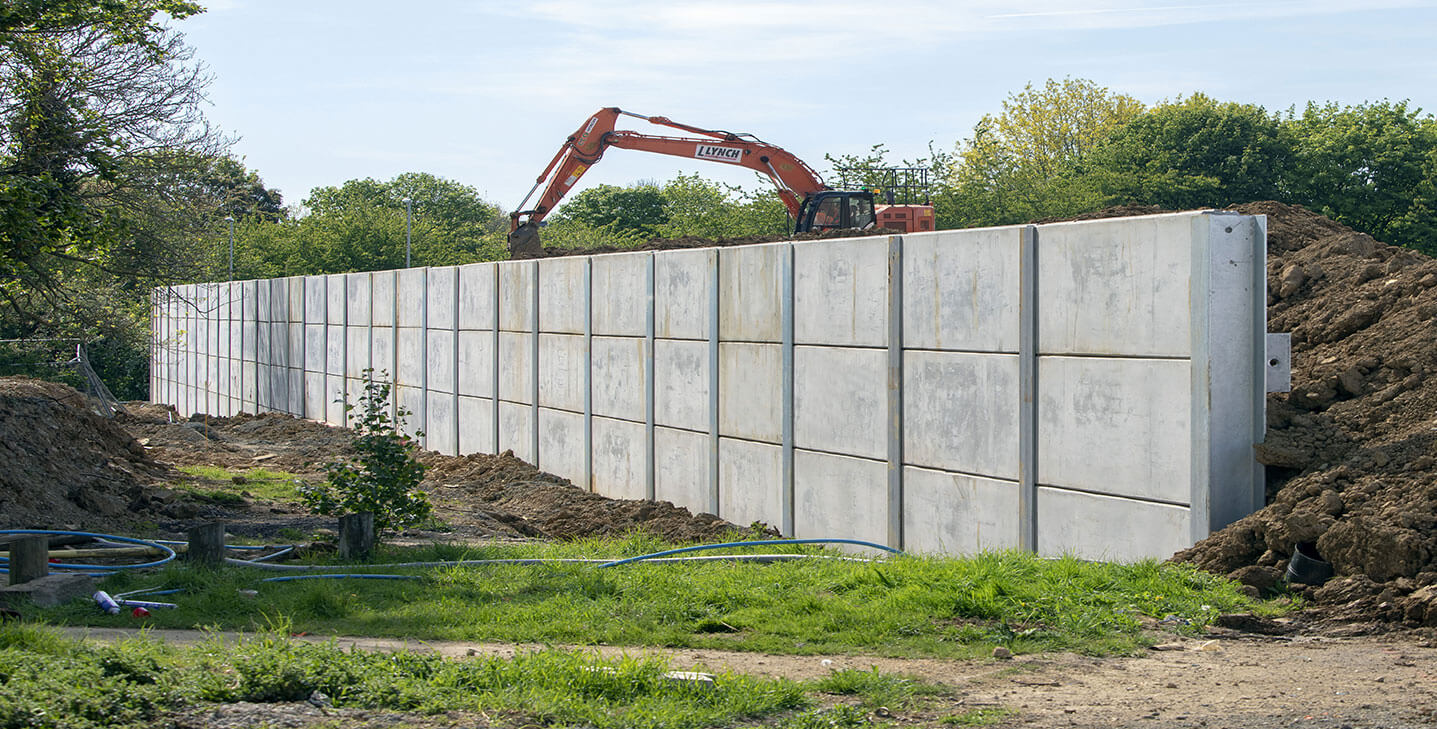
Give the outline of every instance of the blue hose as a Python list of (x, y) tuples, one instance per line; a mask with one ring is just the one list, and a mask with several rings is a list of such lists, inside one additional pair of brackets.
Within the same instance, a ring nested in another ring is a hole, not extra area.
[(51, 563), (50, 567), (54, 569), (85, 570), (100, 570), (91, 576), (102, 576), (121, 570), (136, 569), (159, 566), (175, 559), (177, 555), (174, 549), (155, 541), (110, 535), (73, 531), (39, 530), (0, 530), (0, 534), (59, 535), (82, 536), (102, 541), (113, 540), (117, 542), (143, 546), (159, 550), (166, 555), (158, 560), (144, 563), (125, 565), (98, 565), (74, 563)]
[(888, 546), (860, 540), (837, 538), (810, 538), (808, 539), (790, 539), (746, 541), (699, 545), (674, 549), (606, 562), (599, 565), (600, 569), (688, 552), (742, 546), (790, 545), (799, 544), (849, 544), (868, 547), (902, 555), (902, 551)]

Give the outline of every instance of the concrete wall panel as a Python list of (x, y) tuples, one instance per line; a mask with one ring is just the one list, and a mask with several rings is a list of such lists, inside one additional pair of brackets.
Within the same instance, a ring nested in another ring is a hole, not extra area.
[(796, 447), (877, 459), (887, 458), (887, 350), (800, 346), (795, 348), (794, 439)]
[(1038, 472), (1043, 483), (1186, 504), (1190, 499), (1189, 398), (1190, 364), (1184, 360), (1151, 360), (1081, 357), (1041, 357), (1038, 370)]
[(387, 327), (372, 329), (371, 355), (375, 380), (393, 382), (396, 372), (394, 365), (394, 351), (393, 330)]
[(420, 268), (403, 269), (398, 272), (396, 309), (399, 327), (424, 327), (424, 307), (427, 278), (426, 269)]
[(305, 417), (309, 399), (306, 389), (308, 383), (306, 374), (298, 368), (288, 368), (285, 373), (287, 393), (287, 412), (297, 417)]
[(495, 264), (490, 263), (464, 265), (459, 268), (460, 300), (460, 328), (470, 330), (493, 330), (495, 312), (494, 308)]
[(612, 498), (625, 499), (644, 499), (646, 490), (645, 477), (646, 445), (645, 425), (638, 423), (595, 416), (592, 421), (593, 455), (593, 491)]
[(1037, 497), (1037, 515), (1039, 526), (1038, 553), (1043, 556), (1080, 555), (1086, 559), (1129, 561), (1149, 557), (1170, 555), (1190, 545), (1187, 508), (1044, 487), (1039, 487)]
[(719, 353), (720, 370), (719, 417), (720, 433), (740, 438), (777, 443), (782, 439), (782, 348), (775, 344), (757, 344), (737, 342), (722, 342)]
[(776, 527), (780, 525), (782, 514), (782, 446), (727, 438), (721, 438), (719, 449), (720, 517), (737, 525), (746, 526), (757, 520)]
[(709, 436), (705, 434), (656, 426), (655, 433), (655, 498), (689, 509), (693, 514), (710, 512), (708, 480)]
[(645, 420), (646, 365), (646, 341), (638, 338), (594, 336), (591, 341), (593, 350), (592, 402), (593, 414), (641, 422)]
[(289, 322), (304, 323), (310, 297), (308, 289), (314, 282), (310, 279), (319, 280), (318, 277), (309, 277), (298, 276), (287, 278), (288, 310)]
[(535, 457), (532, 451), (531, 435), (533, 426), (532, 406), (502, 401), (499, 401), (499, 450), (512, 450), (517, 457), (530, 463), (535, 463)]
[(460, 449), (463, 454), (478, 453), (494, 453), (493, 403), (492, 399), (461, 396), (459, 400), (458, 416), (460, 420)]
[(327, 297), (326, 276), (305, 276), (303, 284), (303, 322), (320, 325), (326, 321)]
[(324, 421), (327, 416), (327, 405), (326, 401), (327, 389), (325, 385), (326, 376), (322, 373), (307, 372), (303, 374), (303, 387), (302, 391), (304, 400), (302, 414), (304, 418)]
[(373, 272), (373, 288), (371, 312), (372, 322), (376, 327), (391, 327), (394, 323), (398, 303), (395, 291), (397, 272), (391, 271)]
[(577, 484), (584, 483), (585, 454), (584, 449), (584, 419), (583, 414), (540, 407), (539, 413), (540, 435), (539, 469), (566, 478)]
[(544, 259), (540, 261), (539, 278), (543, 301), (540, 310), (540, 332), (569, 334), (583, 334), (588, 313), (585, 307), (585, 298), (587, 267), (585, 258), (574, 256)]
[(658, 339), (655, 343), (655, 420), (657, 424), (699, 431), (708, 431), (710, 379), (707, 342)]
[(330, 375), (325, 377), (325, 414), (324, 419), (327, 423), (338, 426), (346, 426), (347, 418), (344, 408), (346, 392), (346, 383), (344, 377)]
[(372, 322), (370, 280), (371, 274), (366, 272), (347, 274), (345, 284), (346, 304), (347, 310), (346, 321), (350, 326), (363, 325)]
[(428, 385), (429, 390), (453, 394), (456, 382), (455, 361), (455, 340), (453, 331), (430, 329), (428, 333)]
[(459, 335), (459, 386), (461, 394), (470, 396), (492, 398), (494, 386), (493, 337), (492, 332), (487, 331), (481, 332), (460, 330)]
[(327, 299), (326, 306), (326, 315), (328, 323), (336, 325), (344, 324), (347, 308), (347, 281), (346, 274), (334, 274), (325, 277), (326, 281), (325, 287)]
[(239, 323), (241, 334), (241, 347), (235, 351), (242, 359), (252, 362), (256, 361), (258, 329), (259, 323), (252, 318)]
[(506, 261), (495, 264), (499, 267), (499, 319), (501, 331), (527, 332), (532, 331), (532, 290), (534, 274), (534, 261)]
[(904, 235), (903, 242), (904, 346), (912, 348), (997, 352), (1017, 352), (1019, 336), (1019, 313), (1021, 228), (1011, 227)]
[(882, 543), (887, 542), (888, 500), (885, 462), (798, 450), (795, 454), (794, 490), (795, 508), (795, 536), (799, 538), (835, 537), (852, 538)]
[(453, 330), (455, 323), (455, 301), (457, 281), (457, 271), (455, 267), (428, 268), (428, 328)]
[(430, 392), (427, 399), (425, 438), (425, 448), (447, 455), (457, 455), (457, 445), (454, 429), (456, 416), (454, 397), (449, 393)]
[(419, 387), (423, 384), (425, 363), (424, 350), (423, 331), (415, 328), (399, 328), (397, 342), (398, 368), (395, 380), (398, 384), (415, 387)]
[(346, 346), (345, 327), (338, 325), (332, 325), (326, 328), (325, 371), (330, 374), (343, 376), (345, 372)]
[(1192, 215), (1178, 214), (1130, 219), (1114, 219), (1047, 225), (1040, 228), (1038, 263), (1040, 289), (1038, 342), (1041, 352), (1062, 354), (1081, 353), (1142, 356), (1186, 356), (1190, 353), (1189, 282), (1191, 267)]
[(685, 251), (664, 251), (655, 254), (655, 295), (656, 309), (655, 324), (657, 337), (673, 339), (707, 339), (709, 334), (709, 305), (713, 287), (711, 268), (716, 264), (717, 248)]
[(532, 357), (530, 335), (502, 331), (500, 335), (499, 382), (499, 396), (501, 400), (519, 403), (531, 403), (533, 398), (532, 387)]
[(741, 246), (719, 249), (720, 287), (720, 339), (728, 341), (767, 342), (780, 342), (782, 333), (781, 321), (784, 261), (789, 254), (790, 246), (786, 243)]
[(904, 365), (904, 416), (905, 460), (907, 464), (1013, 480), (1018, 479), (1018, 361), (1017, 356), (944, 352), (907, 351)]
[(421, 419), (421, 415), (424, 411), (424, 405), (421, 388), (401, 385), (394, 388), (393, 396), (398, 406), (406, 410), (409, 414), (403, 418), (403, 422), (399, 430), (407, 435), (415, 436), (416, 432), (423, 430), (425, 424)]
[(607, 336), (644, 336), (647, 328), (647, 310), (650, 292), (648, 286), (648, 265), (653, 254), (644, 252), (593, 256), (592, 272), (593, 296), (592, 308), (593, 334)]
[(904, 473), (904, 520), (905, 550), (926, 553), (970, 554), (990, 550), (1019, 548), (1019, 491), (1016, 482), (984, 478), (906, 466)]
[(582, 413), (584, 409), (587, 362), (584, 337), (580, 335), (564, 334), (540, 334), (540, 356), (539, 389), (541, 406)]
[(888, 278), (887, 270), (888, 236), (794, 243), (795, 341), (799, 344), (886, 347)]
[(324, 372), (326, 368), (327, 344), (325, 324), (306, 324), (304, 328), (304, 341), (302, 349), (303, 354), (304, 370), (312, 372)]
[(352, 378), (360, 378), (364, 376), (364, 369), (371, 367), (370, 356), (371, 358), (370, 326), (351, 326), (347, 327), (345, 339), (347, 351), (345, 375)]

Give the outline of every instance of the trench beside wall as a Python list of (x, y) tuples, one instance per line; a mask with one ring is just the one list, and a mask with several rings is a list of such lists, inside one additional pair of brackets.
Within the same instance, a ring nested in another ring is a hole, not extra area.
[(397, 399), (427, 448), (449, 454), (509, 451), (584, 488), (617, 498), (665, 500), (742, 525), (761, 520), (795, 537), (852, 536), (914, 551), (960, 553), (1012, 547), (1106, 559), (1163, 558), (1263, 505), (1263, 478), (1252, 451), (1264, 431), (1265, 219), (1208, 212), (1054, 224), (705, 249), (628, 253), (184, 286), (155, 291), (151, 397), (187, 415), (277, 411), (344, 425), (343, 396), (357, 402), (366, 369), (394, 380)]

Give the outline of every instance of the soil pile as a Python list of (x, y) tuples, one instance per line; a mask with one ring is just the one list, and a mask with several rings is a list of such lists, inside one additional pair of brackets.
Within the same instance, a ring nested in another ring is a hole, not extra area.
[(1437, 376), (1437, 261), (1415, 251), (1387, 245), (1300, 207), (1264, 201), (1235, 207), (1239, 213), (1268, 215), (1268, 331), (1292, 333), (1292, 392), (1269, 395), (1267, 441), (1258, 448), (1258, 460), (1268, 466), (1269, 505), (1174, 557), (1264, 588), (1278, 581), (1298, 544), (1306, 544), (1334, 567), (1337, 578), (1305, 594), (1338, 616), (1437, 626)]
[(151, 455), (160, 460), (179, 465), (212, 465), (234, 470), (262, 468), (289, 472), (304, 476), (322, 476), (323, 464), (349, 453), (352, 433), (345, 429), (299, 419), (285, 414), (269, 413), (255, 415), (243, 414), (227, 417), (218, 417), (196, 414), (187, 421), (174, 423), (163, 417), (130, 417), (125, 425), (150, 451)]
[(103, 529), (137, 520), (150, 505), (148, 484), (175, 477), (169, 469), (153, 460), (126, 431), (114, 422), (94, 414), (82, 394), (67, 386), (23, 377), (0, 377), (0, 528), (38, 528)]
[(565, 479), (543, 472), (506, 451), (500, 455), (474, 454), (455, 458), (426, 453), (426, 490), (441, 499), (457, 501), (528, 536), (569, 539), (593, 536), (620, 536), (639, 529), (677, 542), (722, 540), (740, 528), (709, 513), (693, 514), (668, 502), (612, 499), (580, 489)]

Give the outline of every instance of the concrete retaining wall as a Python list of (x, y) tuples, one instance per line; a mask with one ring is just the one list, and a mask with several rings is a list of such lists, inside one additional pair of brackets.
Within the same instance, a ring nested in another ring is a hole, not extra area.
[(1011, 547), (1108, 559), (1165, 557), (1261, 506), (1264, 481), (1251, 449), (1264, 433), (1265, 220), (1223, 213), (1187, 213), (1136, 218), (710, 249), (631, 253), (189, 286), (156, 292), (153, 400), (175, 405), (182, 414), (279, 411), (344, 425), (341, 396), (357, 399), (366, 369), (393, 374), (398, 399), (428, 448), (451, 454), (507, 450), (587, 489), (618, 498), (660, 499), (743, 524), (762, 520), (793, 536), (848, 536), (920, 551), (960, 553)]

